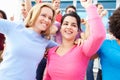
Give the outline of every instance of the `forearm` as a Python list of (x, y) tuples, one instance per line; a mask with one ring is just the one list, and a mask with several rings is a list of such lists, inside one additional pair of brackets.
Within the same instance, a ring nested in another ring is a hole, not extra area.
[(83, 50), (85, 54), (85, 55), (90, 57), (94, 54), (96, 53), (96, 52), (99, 48), (105, 38), (106, 33), (104, 27), (104, 25), (103, 25), (101, 17), (98, 15), (96, 7), (92, 5), (90, 5), (87, 9), (86, 7), (86, 11), (88, 15), (88, 22), (90, 29), (90, 34), (88, 38), (85, 42), (84, 47), (83, 45)]
[(31, 0), (25, 0), (25, 7), (27, 11), (28, 13), (32, 7)]
[[(105, 28), (104, 28), (103, 22), (102, 22), (102, 18), (98, 15), (98, 13), (97, 13), (97, 8), (94, 5), (91, 5), (86, 9), (86, 11), (88, 15), (88, 23), (90, 27), (90, 34), (96, 38), (97, 35), (98, 35), (98, 37), (101, 37), (102, 36), (102, 37), (105, 37), (106, 32), (105, 32)], [(98, 34), (99, 34), (99, 35)], [(104, 36), (103, 36), (104, 35)]]

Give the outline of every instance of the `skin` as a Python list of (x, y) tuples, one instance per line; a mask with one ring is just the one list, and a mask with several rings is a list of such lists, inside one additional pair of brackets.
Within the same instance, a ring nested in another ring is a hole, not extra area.
[(0, 19), (4, 18), (3, 17), (2, 13), (0, 13)]
[(55, 7), (55, 11), (56, 10), (60, 8), (60, 0), (54, 0), (53, 4), (52, 2), (54, 9)]
[(70, 41), (70, 40), (73, 41), (74, 41), (75, 38), (78, 32), (78, 28), (76, 19), (75, 18), (71, 16), (67, 16), (64, 20), (62, 25), (61, 28), (62, 37)]
[(41, 0), (35, 0), (36, 3), (41, 3), (43, 1)]
[(100, 15), (104, 9), (103, 5), (98, 5), (97, 10), (99, 14)]
[[(61, 31), (60, 29), (62, 36), (62, 43), (56, 51), (57, 54), (61, 56), (63, 55), (71, 48), (75, 45), (74, 42), (76, 36), (78, 32), (78, 28), (76, 19), (74, 17), (68, 16), (64, 19), (62, 26), (61, 27)], [(92, 4), (92, 0), (86, 0), (88, 1), (84, 0), (80, 0), (81, 4), (85, 9), (91, 5)]]
[(60, 29), (62, 36), (62, 43), (57, 50), (56, 53), (61, 56), (65, 54), (68, 50), (74, 46), (74, 41), (76, 37), (76, 36), (78, 33), (78, 29), (77, 22), (76, 18), (69, 16), (67, 16), (64, 20), (62, 26), (61, 27), (61, 31)]
[(22, 9), (21, 7), (21, 14), (22, 14), (24, 19), (25, 19), (28, 13), (25, 7), (25, 6), (24, 2), (22, 6), (21, 4)]
[(46, 31), (50, 26), (52, 23), (52, 21), (53, 13), (51, 9), (47, 7), (43, 7), (41, 10), (41, 11), (38, 17), (37, 18), (37, 19), (34, 25), (33, 24), (33, 28), (37, 33), (41, 33), (42, 31)]
[[(61, 26), (61, 30), (59, 31), (61, 31), (62, 39), (62, 43), (61, 44), (56, 51), (56, 53), (60, 56), (61, 56), (65, 55), (68, 50), (72, 48), (75, 44), (74, 45), (75, 38), (78, 33), (78, 30), (77, 21), (74, 17), (70, 16), (69, 16), (65, 17), (65, 18)], [(86, 8), (92, 4), (92, 0), (86, 0), (88, 1), (84, 0), (80, 0), (81, 4), (84, 8)]]

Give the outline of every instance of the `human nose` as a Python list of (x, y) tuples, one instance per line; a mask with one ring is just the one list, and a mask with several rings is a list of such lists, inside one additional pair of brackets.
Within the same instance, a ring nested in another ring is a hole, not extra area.
[(48, 22), (49, 20), (48, 16), (47, 18), (46, 16), (45, 21)]
[(71, 25), (67, 25), (67, 28), (71, 28)]

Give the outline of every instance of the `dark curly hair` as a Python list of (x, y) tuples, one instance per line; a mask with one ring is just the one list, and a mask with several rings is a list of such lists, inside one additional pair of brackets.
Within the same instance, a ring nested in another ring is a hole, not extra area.
[(118, 7), (114, 12), (110, 18), (109, 19), (109, 30), (113, 35), (114, 36), (118, 39), (120, 39), (120, 7)]

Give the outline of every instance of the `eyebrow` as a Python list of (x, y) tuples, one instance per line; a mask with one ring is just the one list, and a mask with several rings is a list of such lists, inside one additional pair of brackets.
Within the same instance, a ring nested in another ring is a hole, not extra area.
[[(64, 23), (69, 23), (69, 21), (64, 21)], [(77, 22), (72, 22), (72, 24), (77, 24)]]

